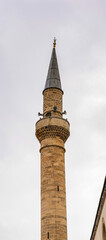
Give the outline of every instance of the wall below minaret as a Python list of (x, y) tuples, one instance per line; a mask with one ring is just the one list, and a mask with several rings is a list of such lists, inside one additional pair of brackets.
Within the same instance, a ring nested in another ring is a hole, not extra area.
[(48, 239), (48, 232), (49, 234), (49, 239), (52, 240), (63, 240), (61, 239), (67, 240), (67, 230), (66, 209), (66, 198), (65, 177), (65, 167), (64, 152), (65, 152), (64, 148), (64, 144), (62, 140), (57, 137), (58, 138), (50, 138), (46, 139), (41, 142), (41, 240), (45, 240)]

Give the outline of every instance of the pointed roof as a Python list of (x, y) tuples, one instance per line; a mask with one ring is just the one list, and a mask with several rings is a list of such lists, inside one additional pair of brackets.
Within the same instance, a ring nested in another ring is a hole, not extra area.
[(53, 48), (51, 58), (49, 67), (47, 77), (45, 86), (44, 90), (48, 89), (49, 88), (57, 88), (61, 90), (62, 92), (62, 88), (61, 84), (59, 71), (58, 66), (56, 52), (55, 48), (56, 44), (56, 40), (54, 38)]

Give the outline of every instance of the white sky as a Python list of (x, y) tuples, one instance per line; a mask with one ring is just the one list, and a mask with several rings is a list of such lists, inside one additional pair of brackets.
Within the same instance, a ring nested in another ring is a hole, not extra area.
[(106, 69), (106, 0), (8, 0), (0, 0), (0, 80), (1, 84), (0, 91), (0, 107), (1, 111), (0, 138), (1, 155), (0, 158), (0, 240), (31, 240), (40, 239), (40, 163), (39, 144), (34, 135), (34, 125), (38, 118), (37, 113), (42, 111), (43, 102), (42, 93), (46, 79), (50, 59), (52, 50), (52, 44), (54, 36), (58, 39), (56, 48), (61, 80), (64, 92), (64, 108), (67, 112), (67, 117), (71, 125), (71, 135), (66, 144), (66, 175), (67, 197), (68, 240), (78, 239), (81, 240), (89, 240), (91, 233), (103, 183), (106, 171)]

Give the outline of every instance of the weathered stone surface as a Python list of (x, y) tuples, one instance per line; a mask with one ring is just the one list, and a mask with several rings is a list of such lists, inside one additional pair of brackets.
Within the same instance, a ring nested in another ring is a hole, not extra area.
[[(66, 240), (67, 238), (67, 230), (66, 209), (66, 199), (65, 178), (65, 170), (64, 153), (64, 149), (58, 147), (53, 146), (49, 147), (47, 147), (42, 149), (41, 152), (41, 232), (42, 240), (47, 239), (47, 234), (49, 231), (50, 239), (57, 240), (63, 239)], [(59, 186), (59, 191), (57, 191), (57, 186)]]
[[(53, 116), (57, 116), (62, 117), (61, 112), (62, 114), (62, 91), (58, 89), (52, 88), (54, 89), (47, 89), (44, 91), (43, 100), (43, 107), (44, 117), (46, 116), (47, 112), (51, 112), (52, 117)], [(55, 113), (53, 110), (53, 109), (56, 105), (57, 109)]]

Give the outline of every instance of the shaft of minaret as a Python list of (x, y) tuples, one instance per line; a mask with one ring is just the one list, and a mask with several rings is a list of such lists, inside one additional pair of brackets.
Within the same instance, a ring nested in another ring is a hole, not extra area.
[(63, 118), (62, 100), (63, 94), (60, 78), (55, 48), (56, 44), (56, 40), (54, 40), (52, 54), (46, 81), (45, 87), (43, 91), (43, 116), (36, 124), (36, 136), (40, 142), (41, 164), (41, 240), (67, 240), (67, 228), (66, 205), (66, 196), (65, 175), (65, 150), (64, 145), (66, 141), (70, 134), (69, 129), (69, 122)]

